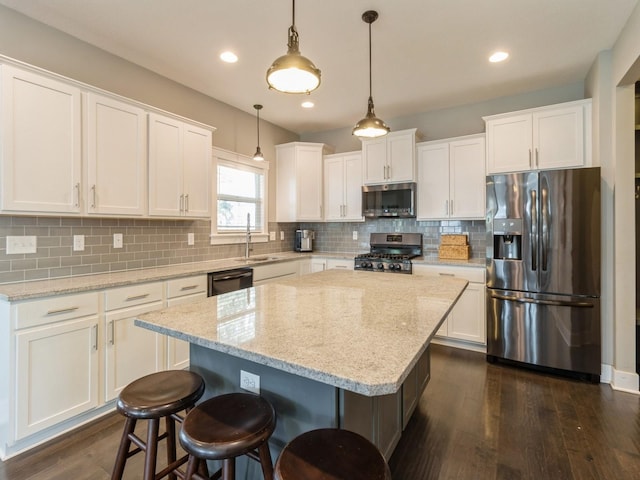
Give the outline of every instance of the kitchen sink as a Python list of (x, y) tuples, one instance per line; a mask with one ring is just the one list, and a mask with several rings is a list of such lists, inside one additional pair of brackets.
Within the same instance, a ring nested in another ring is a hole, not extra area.
[(258, 256), (256, 257), (251, 257), (248, 259), (244, 258), (240, 259), (235, 260), (242, 263), (251, 263), (262, 262), (272, 260), (278, 260), (279, 258), (280, 257), (270, 256)]

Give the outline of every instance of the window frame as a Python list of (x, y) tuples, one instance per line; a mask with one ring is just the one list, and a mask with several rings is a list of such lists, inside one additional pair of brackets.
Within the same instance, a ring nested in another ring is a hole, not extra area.
[(241, 169), (250, 170), (261, 172), (264, 177), (263, 202), (263, 222), (262, 229), (258, 231), (251, 230), (251, 239), (252, 243), (263, 243), (269, 241), (268, 223), (269, 199), (268, 188), (269, 180), (269, 161), (258, 162), (247, 156), (215, 147), (214, 146), (212, 154), (212, 169), (211, 222), (210, 245), (238, 244), (245, 243), (246, 239), (246, 233), (237, 231), (231, 232), (218, 231), (217, 225), (218, 181), (218, 164), (234, 167)]

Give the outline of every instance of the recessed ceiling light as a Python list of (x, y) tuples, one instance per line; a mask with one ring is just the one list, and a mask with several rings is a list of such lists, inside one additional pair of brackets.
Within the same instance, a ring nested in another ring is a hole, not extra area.
[(226, 51), (221, 54), (220, 55), (220, 59), (227, 63), (235, 63), (238, 61), (238, 57), (234, 53), (229, 51)]
[(496, 63), (501, 62), (505, 60), (509, 57), (509, 53), (502, 51), (496, 51), (498, 52), (494, 52), (489, 58), (489, 62)]
[(310, 101), (305, 101), (301, 103), (301, 106), (304, 108), (313, 108), (314, 106), (314, 102)]

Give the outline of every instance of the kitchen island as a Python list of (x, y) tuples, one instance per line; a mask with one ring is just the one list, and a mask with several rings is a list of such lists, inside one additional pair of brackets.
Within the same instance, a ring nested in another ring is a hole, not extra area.
[(346, 428), (360, 433), (375, 443), (389, 459), (429, 377), (429, 343), (466, 287), (468, 281), (457, 278), (354, 271), (330, 270), (288, 280), (267, 284), (214, 297), (192, 304), (172, 307), (139, 316), (135, 325), (190, 342), (191, 368), (203, 376), (207, 385), (206, 397), (245, 388), (257, 390), (273, 403), (278, 415), (278, 423), (271, 442), (274, 458), (287, 441), (304, 431), (329, 426)]

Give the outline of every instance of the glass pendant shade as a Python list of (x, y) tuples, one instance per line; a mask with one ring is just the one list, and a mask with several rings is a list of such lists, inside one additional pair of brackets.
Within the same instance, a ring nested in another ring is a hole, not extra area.
[(377, 11), (368, 11), (362, 14), (363, 21), (369, 25), (369, 93), (367, 113), (364, 118), (357, 122), (352, 131), (353, 136), (365, 138), (373, 138), (383, 136), (389, 133), (390, 129), (380, 118), (376, 117), (372, 95), (372, 87), (371, 60), (372, 56), (371, 51), (371, 25), (378, 17)]
[(297, 94), (304, 93), (308, 94), (320, 86), (321, 73), (319, 69), (306, 57), (300, 54), (299, 47), (299, 39), (295, 24), (295, 1), (293, 1), (293, 19), (292, 24), (288, 31), (288, 50), (286, 55), (278, 57), (267, 71), (266, 78), (269, 88), (285, 93), (292, 93)]
[(253, 157), (253, 160), (260, 161), (264, 161), (264, 157), (259, 146), (258, 146), (255, 153)]

